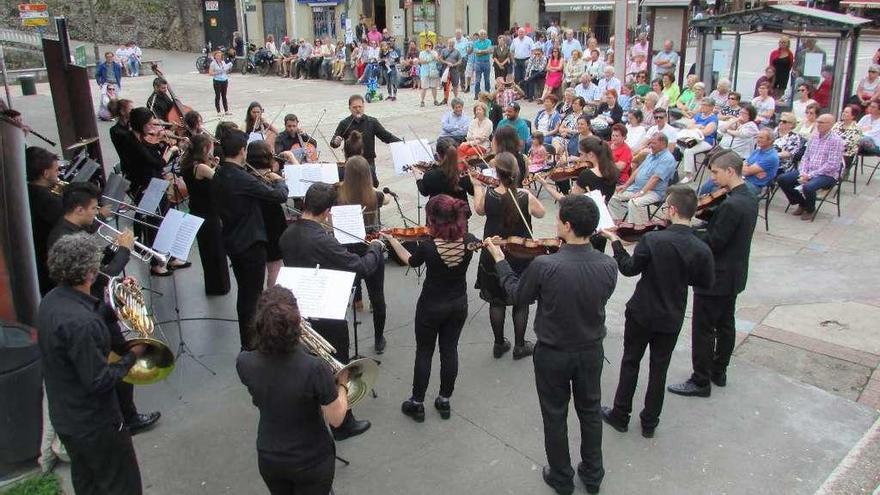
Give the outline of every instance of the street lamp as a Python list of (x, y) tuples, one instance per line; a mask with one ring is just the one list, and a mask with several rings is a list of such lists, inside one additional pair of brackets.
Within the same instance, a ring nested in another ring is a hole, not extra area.
[[(352, 66), (351, 56), (352, 52), (350, 44), (348, 41), (348, 31), (344, 23), (343, 25), (345, 48), (346, 63), (344, 65), (344, 70), (342, 80), (343, 83), (349, 85), (354, 85), (356, 81), (354, 70)], [(350, 6), (351, 0), (346, 0), (345, 5), (345, 22), (352, 25), (350, 14)], [(352, 38), (354, 41), (354, 30), (352, 27)]]

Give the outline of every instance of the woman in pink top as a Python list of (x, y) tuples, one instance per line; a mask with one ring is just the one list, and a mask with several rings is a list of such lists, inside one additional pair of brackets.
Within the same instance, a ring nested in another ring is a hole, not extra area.
[(561, 86), (563, 77), (564, 63), (559, 47), (554, 46), (551, 51), (551, 55), (547, 64), (547, 68), (544, 91), (541, 98), (542, 100), (552, 93)]

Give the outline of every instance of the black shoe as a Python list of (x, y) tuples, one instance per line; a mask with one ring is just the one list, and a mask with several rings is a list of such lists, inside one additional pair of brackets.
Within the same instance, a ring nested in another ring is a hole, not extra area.
[(353, 420), (338, 428), (333, 429), (333, 434), (335, 441), (342, 441), (355, 436), (362, 434), (371, 428), (371, 422), (367, 420)]
[(599, 492), (600, 488), (600, 484), (587, 480), (583, 474), (583, 462), (580, 462), (577, 469), (578, 476), (584, 484), (587, 492), (591, 494), (595, 494)]
[(383, 354), (386, 347), (386, 339), (383, 337), (381, 337), (375, 341), (375, 352), (380, 355)]
[(524, 358), (533, 354), (534, 350), (534, 344), (529, 341), (525, 341), (523, 346), (514, 346), (512, 355), (514, 360), (518, 360)]
[(409, 416), (419, 423), (424, 422), (425, 416), (424, 403), (416, 403), (411, 399), (408, 400), (403, 402), (401, 406), (401, 410), (405, 415)]
[(156, 423), (161, 418), (161, 413), (157, 411), (146, 414), (137, 414), (132, 418), (125, 422), (125, 426), (132, 436), (144, 431), (145, 431)]
[(192, 262), (183, 262), (185, 263), (175, 264), (169, 264), (168, 263), (167, 268), (171, 270), (176, 270), (188, 268), (192, 266)]
[(564, 495), (571, 495), (574, 491), (573, 485), (572, 487), (561, 487), (555, 484), (550, 478), (550, 469), (548, 466), (544, 466), (542, 472), (542, 477), (545, 483), (553, 489), (557, 494)]
[(623, 433), (628, 431), (628, 425), (622, 424), (613, 417), (612, 412), (612, 408), (603, 406), (601, 409), (601, 413), (603, 421), (617, 431)]
[(642, 428), (642, 436), (645, 438), (652, 438), (654, 437), (655, 429), (657, 427), (648, 427), (643, 425)]
[(497, 359), (507, 352), (511, 349), (511, 345), (508, 339), (504, 339), (502, 343), (495, 343), (493, 347), (493, 356)]
[(710, 397), (711, 393), (711, 385), (700, 386), (689, 379), (685, 382), (668, 386), (667, 390), (671, 393), (683, 396), (696, 397)]
[(449, 419), (451, 415), (451, 408), (450, 404), (449, 399), (438, 396), (435, 400), (434, 406), (439, 412), (442, 419)]
[(713, 373), (711, 377), (711, 382), (715, 385), (719, 387), (725, 387), (727, 382), (726, 381), (726, 372), (718, 373), (717, 374)]

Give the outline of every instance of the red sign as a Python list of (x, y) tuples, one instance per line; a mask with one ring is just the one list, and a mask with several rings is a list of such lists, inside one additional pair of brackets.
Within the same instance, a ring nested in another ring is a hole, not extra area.
[(31, 3), (27, 4), (19, 4), (18, 6), (19, 12), (43, 12), (47, 11), (47, 4), (39, 3)]

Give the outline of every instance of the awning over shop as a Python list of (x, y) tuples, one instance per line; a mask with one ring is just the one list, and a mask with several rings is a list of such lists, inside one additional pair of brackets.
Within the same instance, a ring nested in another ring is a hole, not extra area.
[[(615, 4), (615, 0), (545, 0), (545, 10), (549, 12), (572, 12), (605, 11), (613, 10)], [(637, 2), (634, 0), (629, 0), (628, 3), (634, 6)]]
[(863, 8), (880, 9), (880, 0), (841, 0), (840, 5), (842, 6), (858, 8)]

